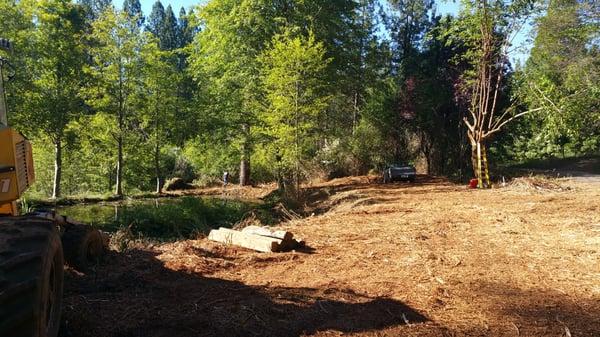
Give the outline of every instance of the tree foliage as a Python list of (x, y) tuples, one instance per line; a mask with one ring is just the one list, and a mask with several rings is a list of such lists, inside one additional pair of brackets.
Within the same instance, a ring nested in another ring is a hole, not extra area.
[(323, 44), (316, 42), (313, 34), (309, 33), (308, 37), (301, 36), (293, 37), (290, 31), (275, 36), (271, 48), (266, 51), (261, 59), (263, 71), (262, 75), (266, 96), (266, 107), (260, 114), (260, 120), (264, 123), (263, 132), (267, 139), (272, 160), (279, 165), (278, 169), (286, 176), (293, 176), (297, 192), (301, 179), (301, 165), (317, 153), (319, 122), (322, 118), (328, 106), (331, 97), (327, 95), (325, 89), (324, 72), (330, 60), (326, 59)]
[[(178, 176), (201, 183), (213, 183), (227, 170), (242, 184), (278, 180), (296, 191), (302, 180), (368, 173), (395, 162), (413, 162), (420, 172), (466, 178), (483, 175), (479, 160), (470, 160), (472, 144), (500, 160), (518, 160), (548, 156), (598, 153), (600, 144), (599, 6), (588, 0), (462, 0), (458, 16), (438, 15), (434, 0), (278, 0), (210, 0), (176, 14), (158, 0), (145, 16), (139, 0), (125, 0), (120, 8), (108, 0), (0, 0), (0, 32), (17, 46), (9, 58), (15, 70), (7, 87), (10, 122), (34, 140), (38, 177), (34, 192), (49, 195), (88, 193), (159, 191), (165, 179)], [(523, 66), (510, 64), (511, 34), (529, 23), (534, 26), (531, 56)]]
[(600, 95), (600, 45), (598, 41), (600, 25), (597, 15), (594, 20), (594, 9), (588, 2), (573, 0), (553, 0), (548, 2), (546, 14), (538, 19), (536, 36), (529, 60), (516, 78), (523, 99), (523, 103), (530, 107), (538, 107), (542, 109), (539, 114), (530, 117), (522, 123), (520, 135), (515, 135), (512, 150), (519, 158), (535, 158), (542, 156), (565, 155), (565, 152), (574, 155), (588, 154), (598, 152), (600, 145), (600, 111), (599, 107)]

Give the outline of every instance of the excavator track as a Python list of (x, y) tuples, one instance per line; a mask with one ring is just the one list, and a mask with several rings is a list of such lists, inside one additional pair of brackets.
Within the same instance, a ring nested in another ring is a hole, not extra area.
[(64, 261), (60, 236), (53, 221), (33, 216), (0, 218), (0, 337), (56, 337), (59, 331), (62, 300), (63, 286)]

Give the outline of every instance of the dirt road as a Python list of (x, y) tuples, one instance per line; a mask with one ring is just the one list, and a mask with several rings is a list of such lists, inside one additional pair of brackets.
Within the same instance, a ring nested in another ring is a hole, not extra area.
[(109, 260), (94, 273), (83, 275), (72, 271), (68, 273), (62, 336), (357, 336), (600, 336), (600, 182), (560, 181), (550, 188), (529, 189), (516, 186), (497, 190), (471, 190), (436, 179), (422, 180), (415, 185), (399, 184), (384, 185), (370, 184), (365, 177), (335, 181), (311, 188), (308, 206), (314, 213), (312, 217), (287, 223), (283, 227), (306, 239), (312, 250), (306, 252), (263, 254), (215, 244), (202, 239), (136, 249), (123, 253), (112, 252)]

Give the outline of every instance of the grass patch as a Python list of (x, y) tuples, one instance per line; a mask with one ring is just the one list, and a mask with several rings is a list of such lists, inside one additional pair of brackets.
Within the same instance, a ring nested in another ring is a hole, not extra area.
[(256, 214), (263, 214), (262, 205), (253, 203), (212, 198), (182, 197), (181, 198), (146, 200), (132, 200), (121, 203), (66, 206), (58, 209), (59, 213), (89, 224), (110, 232), (115, 232), (126, 227), (130, 233), (136, 237), (145, 237), (162, 240), (169, 240), (195, 237), (202, 234), (207, 234), (211, 229), (221, 227), (231, 227), (252, 210), (258, 210)]

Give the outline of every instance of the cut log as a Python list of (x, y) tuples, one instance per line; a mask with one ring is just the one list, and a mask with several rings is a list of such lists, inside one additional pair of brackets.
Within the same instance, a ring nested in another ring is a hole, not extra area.
[(211, 230), (207, 239), (214, 241), (238, 246), (262, 252), (276, 252), (280, 250), (282, 240), (275, 238), (267, 237), (238, 231), (225, 228), (221, 228), (218, 230)]
[(265, 227), (255, 226), (249, 226), (242, 229), (242, 232), (252, 234), (268, 237), (275, 238), (285, 241), (289, 241), (293, 239), (293, 233), (281, 230), (276, 231), (272, 231)]
[(306, 244), (303, 240), (298, 241), (297, 239), (293, 239), (289, 240), (283, 240), (280, 246), (280, 251), (288, 251), (300, 249), (305, 248)]

